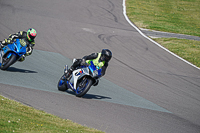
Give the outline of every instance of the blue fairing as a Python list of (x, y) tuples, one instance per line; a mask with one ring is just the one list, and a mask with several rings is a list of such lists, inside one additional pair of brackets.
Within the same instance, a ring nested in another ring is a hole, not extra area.
[(21, 55), (25, 55), (26, 53), (27, 41), (23, 39), (15, 39), (14, 43), (10, 44), (8, 44), (1, 49), (0, 52), (0, 69), (2, 70), (6, 70), (9, 66), (13, 64), (23, 56)]
[(92, 61), (90, 63), (91, 65), (89, 67), (90, 71), (93, 73), (94, 70), (96, 70), (96, 68)]
[(14, 39), (17, 41), (13, 42), (15, 43), (9, 44), (3, 47), (4, 48), (0, 50), (0, 62), (2, 62), (2, 60), (7, 58), (7, 59), (11, 57), (13, 55), (14, 55), (18, 58), (17, 59), (21, 57), (22, 55), (26, 54), (26, 50), (27, 44), (25, 40), (21, 39)]
[(17, 41), (12, 44), (9, 44), (3, 48), (4, 53), (10, 52), (7, 56), (8, 59), (11, 55), (11, 54), (15, 54), (14, 53), (19, 56), (21, 56), (25, 54), (26, 52), (26, 46), (27, 45), (23, 46), (20, 44), (20, 40), (18, 39), (15, 40)]
[(24, 55), (26, 52), (26, 46), (22, 46), (19, 39), (16, 39), (16, 42), (8, 46), (11, 46), (9, 47), (11, 50), (16, 52), (16, 54), (18, 54), (20, 56)]
[[(75, 93), (77, 97), (81, 97), (87, 93), (92, 85), (96, 86), (98, 84), (98, 80), (101, 76), (101, 70), (103, 69), (100, 69), (94, 65), (94, 64), (91, 60), (90, 64), (85, 65), (75, 68), (77, 69), (73, 71), (72, 75), (68, 78), (66, 80), (65, 73), (58, 83), (58, 90), (63, 91), (68, 90), (66, 89), (70, 89)], [(64, 85), (66, 86), (63, 86)]]
[(93, 62), (91, 60), (90, 64), (91, 64), (89, 67), (90, 70), (93, 74), (94, 70), (97, 70), (98, 72), (98, 77), (102, 76), (101, 75), (101, 70), (103, 69), (97, 69)]
[[(81, 91), (83, 91), (84, 90), (88, 83), (88, 79), (86, 82), (86, 84), (84, 88), (77, 87), (77, 89), (74, 88), (74, 84), (69, 81), (66, 81), (67, 88), (69, 88), (73, 90), (74, 92), (75, 90), (78, 95)], [(103, 69), (97, 69), (93, 62), (91, 61), (89, 66), (88, 67), (91, 72), (94, 73), (94, 71), (97, 71), (98, 73), (97, 77), (100, 77), (101, 75), (101, 70)], [(61, 80), (60, 79), (59, 86), (62, 86), (60, 85), (64, 84), (65, 81)], [(85, 68), (87, 66), (81, 66), (81, 68)], [(81, 74), (82, 73), (77, 73), (76, 76)]]

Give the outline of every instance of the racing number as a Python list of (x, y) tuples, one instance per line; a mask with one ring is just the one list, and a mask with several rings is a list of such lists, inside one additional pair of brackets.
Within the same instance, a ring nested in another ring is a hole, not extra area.
[(26, 41), (24, 39), (20, 39), (20, 43), (23, 47), (26, 46)]

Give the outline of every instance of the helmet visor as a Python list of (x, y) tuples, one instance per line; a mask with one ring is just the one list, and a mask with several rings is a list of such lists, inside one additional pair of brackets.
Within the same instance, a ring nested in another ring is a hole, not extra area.
[(28, 35), (30, 39), (30, 41), (33, 41), (36, 36), (36, 33), (28, 33)]
[(110, 59), (111, 58), (105, 55), (101, 55), (101, 60), (104, 61), (108, 62)]

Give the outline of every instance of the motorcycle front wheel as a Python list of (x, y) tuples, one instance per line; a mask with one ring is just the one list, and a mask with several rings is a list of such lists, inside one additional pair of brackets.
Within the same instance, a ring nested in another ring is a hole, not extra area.
[(93, 83), (92, 79), (87, 77), (87, 78), (82, 80), (79, 82), (78, 82), (77, 86), (78, 86), (76, 90), (76, 95), (77, 97), (81, 97), (85, 95), (89, 90)]
[(59, 91), (66, 91), (68, 89), (64, 80), (64, 74), (60, 79), (57, 86)]
[(7, 57), (3, 58), (3, 60), (1, 66), (1, 70), (5, 70), (15, 62), (17, 58), (16, 55), (12, 54), (8, 59)]

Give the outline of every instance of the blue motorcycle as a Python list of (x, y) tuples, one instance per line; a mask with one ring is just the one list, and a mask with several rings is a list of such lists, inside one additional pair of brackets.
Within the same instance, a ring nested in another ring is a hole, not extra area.
[(5, 70), (17, 61), (21, 59), (23, 55), (27, 54), (26, 53), (26, 49), (27, 45), (25, 41), (22, 39), (15, 39), (14, 43), (10, 44), (7, 45), (0, 50), (0, 68), (1, 70)]
[[(66, 80), (65, 75), (65, 74), (62, 76), (59, 81), (57, 86), (59, 91), (66, 91), (67, 89), (71, 89), (75, 94), (77, 97), (81, 97), (85, 95), (89, 90), (92, 85), (95, 86), (98, 84), (99, 80), (98, 80), (101, 75), (101, 70), (103, 70), (98, 68), (93, 64), (92, 60), (89, 65), (88, 63), (87, 66), (81, 66), (77, 68), (73, 71), (71, 76), (69, 80)], [(68, 68), (65, 68), (64, 72), (65, 73), (65, 70)]]

